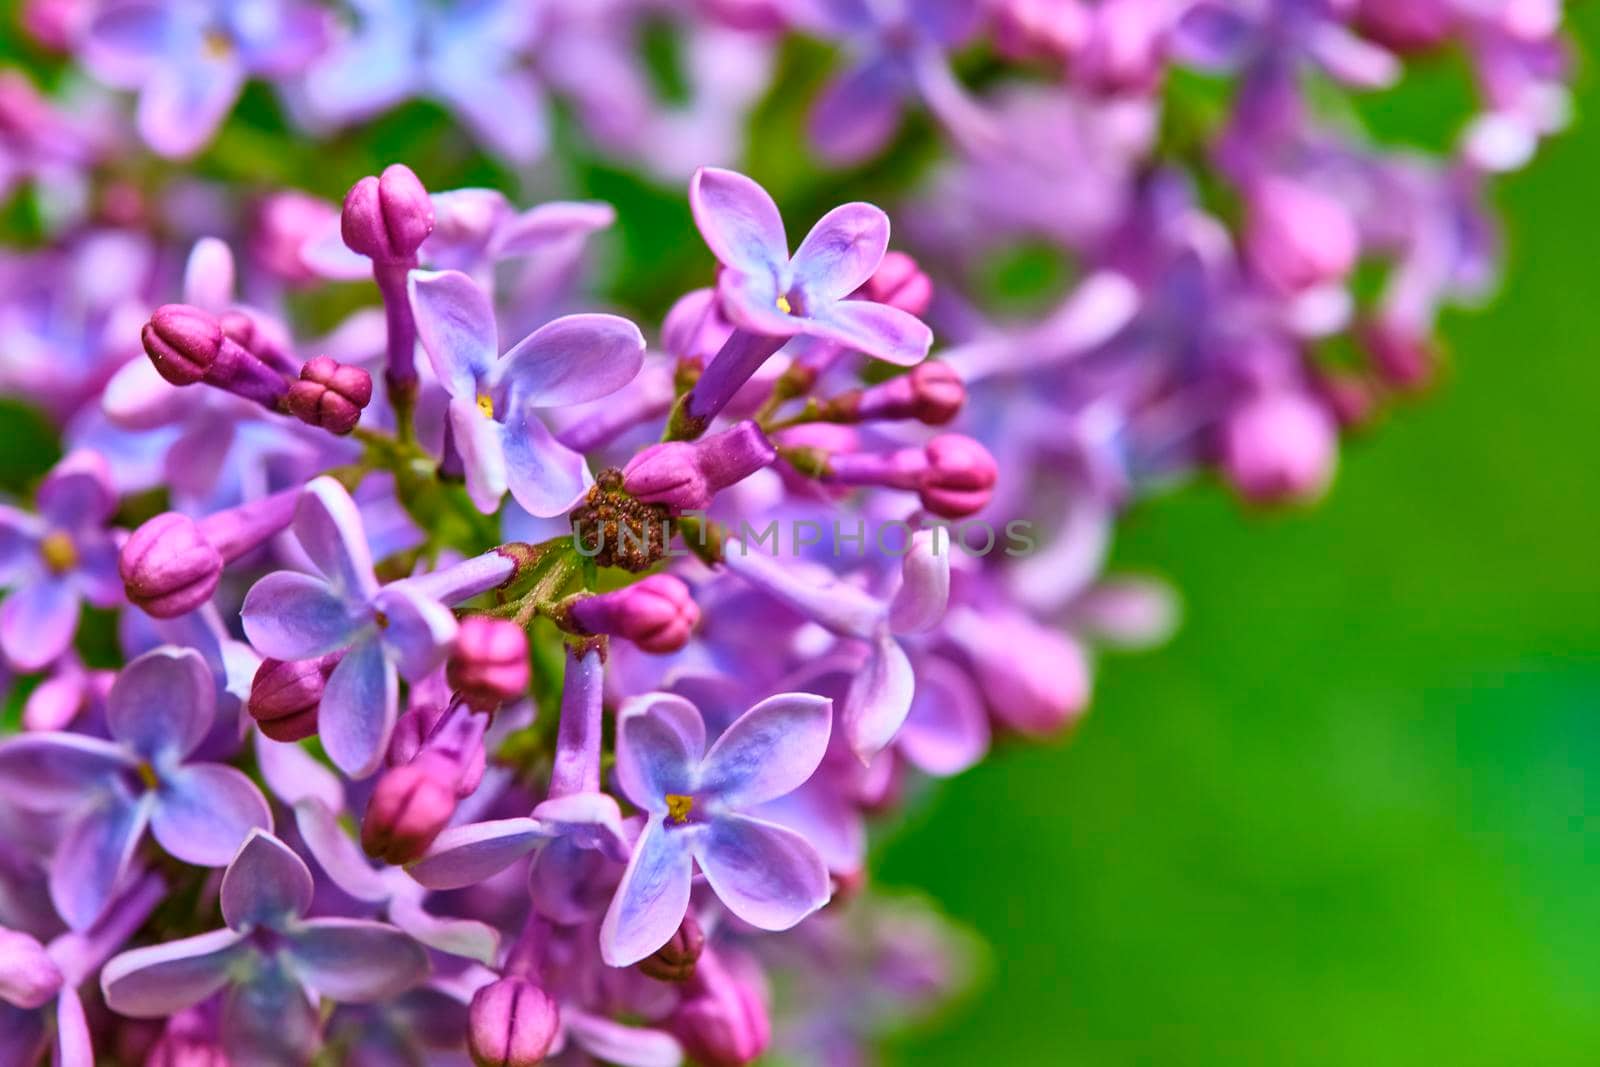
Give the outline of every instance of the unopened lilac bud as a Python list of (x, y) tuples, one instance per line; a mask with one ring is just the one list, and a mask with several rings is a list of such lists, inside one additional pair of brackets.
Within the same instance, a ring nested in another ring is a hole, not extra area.
[(716, 953), (708, 951), (702, 955), (685, 997), (669, 1018), (667, 1026), (681, 1043), (688, 1058), (707, 1067), (742, 1067), (760, 1057), (770, 1042), (770, 1021), (766, 1005), (754, 983), (732, 974)]
[(950, 519), (960, 519), (975, 514), (988, 505), (999, 477), (998, 467), (989, 451), (975, 439), (957, 434), (943, 434), (929, 441), (925, 449), (928, 465), (919, 482), (918, 490), (923, 506), (935, 515)]
[(1088, 661), (1080, 645), (1062, 631), (1035, 623), (1025, 616), (1014, 614), (987, 615), (960, 614), (950, 622), (953, 637), (970, 658), (973, 675), (994, 718), (1005, 727), (1032, 737), (1048, 737), (1074, 724), (1088, 707), (1093, 684)]
[(471, 707), (480, 711), (491, 711), (526, 694), (530, 681), (528, 642), (524, 629), (511, 620), (475, 615), (462, 619), (447, 666), (447, 680), (452, 690)]
[(545, 1059), (558, 1036), (560, 1021), (558, 1006), (541, 988), (524, 978), (513, 976), (499, 979), (481, 988), (474, 994), (469, 1011), (468, 1047), (474, 1063), (481, 1067), (532, 1067)]
[(380, 778), (368, 804), (361, 828), (361, 843), (368, 856), (396, 865), (412, 862), (421, 856), (447, 824), (454, 813), (457, 800), (458, 765), (437, 752), (424, 750), (411, 762), (385, 771)]
[(266, 736), (277, 741), (296, 741), (316, 734), (318, 726), (318, 711), (327, 679), (342, 656), (339, 652), (319, 658), (293, 661), (263, 660), (255, 673), (246, 709)]
[(692, 909), (687, 914), (677, 930), (664, 946), (638, 964), (639, 970), (647, 976), (663, 981), (684, 982), (693, 977), (697, 963), (706, 947), (704, 933)]
[(1444, 43), (1452, 31), (1457, 8), (1450, 0), (1357, 0), (1355, 16), (1356, 26), (1364, 35), (1394, 51), (1408, 53), (1426, 51)]
[(224, 333), (217, 318), (199, 308), (183, 304), (166, 304), (157, 309), (141, 331), (141, 338), (144, 349), (161, 376), (170, 383), (179, 386), (189, 385), (202, 381), (215, 363), (224, 339)]
[(932, 283), (913, 257), (903, 252), (888, 251), (874, 273), (857, 293), (875, 302), (889, 305), (919, 317), (927, 311), (932, 299)]
[(285, 403), (291, 413), (304, 422), (336, 434), (346, 434), (354, 429), (372, 396), (372, 381), (369, 373), (361, 368), (339, 363), (327, 356), (318, 356), (308, 361), (300, 371), (300, 379), (290, 386)]
[(290, 190), (271, 194), (260, 203), (255, 213), (255, 225), (250, 238), (251, 259), (285, 282), (297, 284), (313, 281), (318, 277), (304, 262), (302, 251), (310, 239), (322, 231), (338, 212), (327, 202), (300, 192)]
[(144, 1067), (230, 1067), (230, 1060), (221, 1046), (214, 1041), (201, 1036), (167, 1033), (151, 1049), (144, 1062)]
[(773, 463), (777, 453), (755, 422), (745, 421), (724, 432), (694, 441), (674, 441), (650, 446), (636, 455), (623, 470), (623, 489), (638, 500), (661, 504), (675, 511), (703, 510), (709, 506), (715, 494)]
[(43, 946), (33, 937), (25, 933), (0, 927), (0, 1000), (25, 1010), (39, 1009), (57, 996), (63, 984), (63, 975)]
[(880, 419), (914, 419), (927, 425), (943, 425), (953, 420), (965, 403), (966, 390), (959, 374), (946, 363), (926, 360), (907, 373), (861, 391), (853, 407), (854, 418), (861, 421)]
[(1252, 191), (1250, 219), (1246, 234), (1246, 251), (1259, 274), (1279, 290), (1293, 293), (1344, 278), (1354, 266), (1360, 251), (1360, 239), (1352, 215), (1338, 199), (1304, 183), (1282, 178), (1267, 178)]
[(1221, 430), (1221, 461), (1230, 484), (1249, 502), (1267, 504), (1313, 499), (1323, 494), (1332, 479), (1337, 457), (1337, 430), (1328, 412), (1315, 400), (1299, 391), (1278, 389), (1248, 399), (1228, 416)]
[(1080, 0), (995, 0), (993, 6), (994, 36), (996, 47), (1004, 55), (1014, 60), (1042, 59), (1064, 62), (1084, 47), (1090, 31), (1090, 17)]
[(699, 608), (685, 582), (672, 575), (656, 574), (625, 588), (598, 595), (573, 597), (566, 605), (567, 616), (584, 632), (591, 634), (612, 634), (631, 641), (647, 653), (664, 654), (678, 651), (686, 644), (700, 618)]
[(1358, 334), (1370, 357), (1371, 364), (1383, 381), (1394, 389), (1409, 393), (1420, 391), (1433, 382), (1439, 363), (1439, 355), (1433, 342), (1416, 331), (1394, 323), (1379, 320), (1364, 325)]
[(208, 601), (218, 584), (226, 561), (191, 518), (169, 511), (147, 521), (131, 534), (120, 552), (118, 566), (129, 600), (149, 614), (158, 618), (169, 618), (188, 613)]
[(434, 210), (426, 189), (413, 171), (403, 164), (392, 164), (378, 176), (368, 176), (357, 182), (346, 195), (341, 218), (341, 232), (345, 243), (350, 249), (379, 263), (410, 261), (434, 227)]

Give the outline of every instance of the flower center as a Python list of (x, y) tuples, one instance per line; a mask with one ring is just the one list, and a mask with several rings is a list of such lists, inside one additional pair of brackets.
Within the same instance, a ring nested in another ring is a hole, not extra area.
[(220, 60), (229, 57), (233, 51), (233, 45), (229, 36), (224, 32), (218, 29), (210, 29), (203, 34), (203, 48), (207, 57), (214, 60)]
[(76, 547), (70, 535), (64, 531), (57, 530), (49, 533), (40, 541), (39, 550), (47, 568), (54, 574), (59, 575), (67, 572), (76, 567), (79, 558)]
[(494, 415), (494, 407), (492, 397), (486, 393), (480, 393), (476, 399), (476, 403), (479, 410), (485, 418), (493, 419)]
[(791, 303), (786, 295), (779, 295), (776, 300), (776, 307), (784, 314), (792, 314), (793, 308)]
[(387, 629), (390, 620), (384, 612), (380, 611), (374, 611), (374, 621), (376, 625), (380, 630)]
[(665, 799), (667, 804), (669, 817), (677, 824), (686, 823), (693, 805), (693, 796), (678, 794), (666, 794)]
[(136, 772), (141, 783), (147, 790), (155, 790), (159, 784), (159, 780), (152, 765), (146, 761), (141, 761), (136, 768)]

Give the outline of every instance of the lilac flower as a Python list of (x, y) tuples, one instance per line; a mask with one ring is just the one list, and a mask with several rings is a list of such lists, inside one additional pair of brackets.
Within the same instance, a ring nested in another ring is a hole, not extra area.
[(211, 138), (251, 76), (281, 77), (302, 70), (325, 42), (325, 16), (317, 6), (297, 0), (239, 3), (216, 0), (114, 0), (99, 11), (89, 26), (83, 52), (86, 64), (100, 78), (115, 87), (139, 90), (138, 123), (140, 134), (158, 154), (176, 157), (191, 155)]
[(12, 590), (0, 607), (0, 651), (17, 670), (36, 671), (48, 666), (69, 649), (76, 632), (83, 599), (105, 609), (122, 602), (115, 537), (106, 527), (118, 503), (105, 462), (96, 452), (80, 451), (69, 454), (46, 476), (37, 493), (38, 515), (0, 504), (0, 584)]
[(538, 517), (567, 511), (593, 482), (582, 456), (560, 444), (540, 418), (536, 409), (581, 403), (612, 394), (637, 376), (643, 360), (644, 340), (637, 326), (611, 315), (573, 315), (556, 320), (529, 335), (500, 357), (493, 309), (486, 294), (463, 273), (414, 272), (409, 284), (420, 339), (446, 392), (450, 395), (449, 424), (464, 462), (468, 491), (479, 508), (488, 514), (496, 510), (507, 488), (523, 508)]
[(254, 584), (240, 610), (246, 636), (259, 653), (275, 659), (301, 661), (344, 649), (344, 657), (328, 678), (319, 716), (321, 738), (335, 764), (351, 776), (366, 777), (378, 767), (392, 731), (398, 704), (398, 668), (408, 680), (417, 680), (442, 664), (458, 625), (449, 609), (415, 585), (402, 582), (379, 588), (358, 510), (348, 494), (335, 480), (321, 477), (308, 486), (297, 509), (292, 530), (320, 576), (279, 570)]
[(424, 949), (394, 927), (368, 920), (335, 918), (305, 919), (314, 892), (311, 874), (301, 859), (269, 833), (255, 830), (238, 849), (221, 880), (221, 908), (227, 928), (123, 953), (110, 960), (101, 972), (101, 985), (111, 1010), (137, 1018), (161, 1018), (196, 1005), (216, 993), (224, 991), (223, 1030), (227, 1055), (239, 1063), (297, 1063), (309, 1059), (317, 1044), (320, 1025), (315, 1002), (319, 995), (340, 1003), (364, 1003), (392, 998), (421, 982), (430, 969)]
[(11, 802), (33, 810), (70, 812), (68, 828), (51, 866), (50, 889), (58, 911), (75, 928), (85, 928), (97, 918), (123, 881), (147, 825), (161, 846), (178, 859), (203, 866), (224, 866), (251, 828), (271, 827), (271, 813), (256, 786), (235, 767), (188, 760), (212, 726), (216, 686), (201, 657), (193, 651), (165, 648), (141, 656), (122, 670), (106, 701), (110, 741), (69, 733), (37, 732), (0, 743), (0, 792)]
[(825, 865), (810, 844), (797, 833), (746, 814), (747, 809), (787, 794), (805, 782), (820, 763), (831, 731), (832, 701), (806, 694), (779, 694), (757, 704), (729, 726), (708, 752), (700, 710), (682, 698), (661, 692), (632, 699), (618, 714), (617, 777), (623, 793), (647, 813), (647, 820), (601, 929), (601, 955), (611, 966), (627, 966), (655, 952), (673, 936), (687, 912), (693, 869), (696, 862), (719, 899), (739, 918), (763, 930), (786, 930), (826, 903), (830, 893)]

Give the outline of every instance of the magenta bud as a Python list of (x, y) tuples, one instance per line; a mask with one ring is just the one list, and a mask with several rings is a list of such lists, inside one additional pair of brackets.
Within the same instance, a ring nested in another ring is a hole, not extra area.
[(512, 976), (499, 979), (480, 988), (473, 996), (469, 1010), (468, 1047), (474, 1063), (481, 1067), (532, 1067), (545, 1059), (558, 1036), (560, 1020), (558, 1006), (541, 988), (524, 978)]
[(932, 300), (932, 282), (911, 256), (903, 252), (891, 251), (886, 253), (873, 275), (857, 293), (867, 299), (892, 306), (919, 317), (926, 312)]
[(1360, 238), (1351, 214), (1338, 199), (1305, 183), (1283, 178), (1267, 178), (1253, 188), (1245, 244), (1250, 261), (1263, 278), (1282, 291), (1292, 293), (1342, 279), (1354, 267), (1360, 250)]
[(1041, 59), (1064, 62), (1085, 46), (1091, 30), (1090, 16), (1080, 0), (995, 0), (993, 11), (995, 45), (1002, 54), (1014, 60)]
[(319, 707), (327, 679), (342, 656), (339, 652), (319, 658), (293, 661), (263, 659), (253, 679), (247, 710), (266, 736), (277, 741), (296, 741), (317, 733)]
[(1439, 362), (1438, 353), (1430, 340), (1416, 331), (1393, 323), (1378, 320), (1364, 325), (1359, 331), (1359, 336), (1370, 357), (1371, 365), (1384, 382), (1394, 389), (1409, 393), (1419, 392), (1433, 381)]
[(705, 1067), (741, 1067), (754, 1061), (765, 1051), (770, 1041), (770, 1022), (766, 1006), (755, 984), (732, 975), (715, 952), (705, 952), (700, 959), (686, 995), (669, 1018), (667, 1026), (681, 1043), (688, 1058)]
[(63, 975), (44, 947), (33, 937), (25, 933), (0, 927), (0, 1000), (25, 1010), (39, 1009), (56, 997), (63, 985)]
[(914, 419), (927, 425), (943, 425), (953, 420), (966, 402), (966, 390), (959, 374), (947, 364), (935, 361), (924, 361), (909, 372), (863, 390), (854, 406), (853, 417), (858, 420), (889, 419)]
[(1429, 50), (1444, 43), (1453, 31), (1458, 8), (1451, 0), (1357, 0), (1355, 17), (1356, 25), (1363, 35), (1395, 52), (1410, 53)]
[(989, 624), (994, 628), (978, 648), (973, 649), (974, 675), (994, 716), (1002, 725), (1030, 737), (1048, 737), (1077, 723), (1089, 705), (1093, 678), (1081, 646), (1063, 633), (1020, 620), (995, 620)]
[(747, 420), (726, 431), (694, 441), (674, 441), (653, 445), (639, 452), (623, 470), (623, 490), (641, 501), (662, 504), (675, 511), (703, 510), (709, 506), (715, 494), (773, 463), (778, 453), (755, 423)]
[(224, 1050), (215, 1042), (198, 1036), (167, 1033), (151, 1049), (144, 1062), (144, 1067), (230, 1067), (230, 1061)]
[(638, 964), (639, 970), (649, 977), (663, 981), (685, 982), (693, 977), (697, 963), (705, 947), (705, 935), (692, 909), (687, 914), (677, 930), (664, 946)]
[(166, 304), (157, 309), (141, 331), (142, 346), (162, 377), (171, 384), (181, 386), (190, 385), (203, 380), (218, 357), (224, 338), (223, 330), (217, 318), (201, 309), (186, 304)]
[(378, 176), (368, 176), (357, 182), (346, 195), (341, 218), (341, 230), (344, 242), (350, 249), (379, 263), (389, 263), (412, 260), (421, 244), (432, 232), (435, 220), (434, 210), (426, 189), (412, 170), (403, 164), (392, 164)]
[(382, 774), (368, 804), (361, 828), (361, 844), (369, 856), (396, 865), (412, 862), (424, 853), (454, 814), (457, 798), (458, 765), (438, 752), (423, 750), (412, 762), (389, 769)]
[(686, 644), (700, 618), (699, 608), (685, 582), (672, 575), (656, 573), (630, 586), (604, 594), (578, 597), (569, 602), (569, 617), (587, 633), (616, 635), (632, 642), (647, 653), (662, 654), (676, 652)]
[(447, 680), (452, 690), (474, 710), (491, 711), (526, 694), (530, 681), (529, 653), (527, 638), (523, 628), (510, 620), (474, 615), (462, 619), (446, 670)]
[(1221, 463), (1229, 482), (1241, 496), (1252, 503), (1273, 504), (1318, 498), (1329, 486), (1336, 466), (1338, 438), (1335, 423), (1324, 407), (1299, 391), (1278, 389), (1247, 399), (1228, 416), (1221, 429)]
[(942, 434), (928, 442), (924, 450), (928, 465), (919, 480), (918, 490), (923, 506), (934, 514), (947, 519), (965, 518), (982, 510), (989, 502), (998, 479), (998, 468), (992, 456), (984, 446), (972, 438), (957, 434)]
[(120, 551), (118, 567), (129, 601), (156, 618), (170, 618), (188, 613), (207, 602), (217, 586), (226, 561), (194, 521), (180, 513), (168, 512), (148, 520), (130, 535)]
[(354, 429), (372, 396), (372, 381), (369, 373), (362, 368), (338, 363), (328, 356), (318, 356), (307, 362), (300, 371), (299, 379), (289, 387), (285, 404), (295, 417), (306, 423), (336, 434), (347, 434)]

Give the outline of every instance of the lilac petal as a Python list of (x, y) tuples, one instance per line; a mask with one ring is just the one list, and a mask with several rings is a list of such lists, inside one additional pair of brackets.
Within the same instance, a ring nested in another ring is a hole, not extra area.
[(807, 332), (836, 342), (875, 358), (903, 366), (914, 365), (926, 357), (933, 341), (931, 330), (918, 318), (898, 308), (863, 300), (842, 300), (818, 309), (807, 318)]
[(810, 778), (825, 755), (831, 731), (833, 706), (831, 699), (807, 693), (785, 693), (769, 697), (748, 710), (728, 727), (705, 756), (700, 769), (700, 791), (714, 795), (719, 808), (733, 810), (764, 803), (789, 793)]
[(691, 179), (689, 199), (695, 221), (713, 255), (725, 266), (742, 274), (775, 276), (785, 271), (788, 261), (788, 244), (781, 216), (774, 201), (758, 183), (740, 173), (716, 168), (701, 168)]
[(371, 278), (372, 268), (371, 260), (348, 248), (343, 241), (339, 217), (336, 213), (326, 225), (318, 230), (301, 245), (299, 255), (300, 263), (317, 276), (331, 280), (358, 281)]
[(883, 604), (859, 588), (844, 583), (823, 572), (796, 568), (793, 563), (768, 555), (758, 547), (753, 549), (739, 541), (729, 541), (725, 546), (724, 565), (752, 585), (800, 613), (838, 634), (868, 639), (876, 632), (884, 620), (885, 608)]
[(125, 748), (112, 742), (72, 733), (28, 733), (0, 742), (0, 797), (23, 810), (60, 811), (80, 804), (95, 790), (104, 786), (113, 775), (133, 769), (137, 761)]
[(651, 816), (637, 844), (601, 926), (600, 941), (602, 958), (611, 967), (626, 967), (652, 954), (669, 940), (681, 924), (689, 903), (692, 873), (691, 840), (699, 831), (698, 826), (668, 831), (660, 814)]
[(624, 862), (629, 854), (629, 844), (623, 828), (620, 810), (615, 799), (608, 794), (596, 792), (576, 792), (564, 796), (547, 799), (535, 807), (532, 817), (550, 833), (572, 839), (582, 847), (596, 849), (619, 862)]
[(607, 1018), (570, 1008), (564, 1008), (561, 1015), (562, 1023), (576, 1045), (598, 1061), (623, 1067), (676, 1067), (683, 1062), (683, 1051), (675, 1038), (665, 1031), (624, 1025)]
[(118, 4), (100, 5), (81, 43), (84, 63), (97, 77), (118, 88), (133, 89), (141, 85), (162, 62), (172, 28), (172, 11), (165, 4), (153, 2), (126, 2)]
[(47, 1044), (45, 1029), (46, 1016), (42, 1011), (20, 1008), (0, 999), (0, 1063), (33, 1064), (38, 1062)]
[(384, 923), (360, 919), (326, 918), (308, 921), (286, 936), (287, 949), (296, 973), (313, 989), (335, 1001), (362, 1003), (386, 1000), (420, 983), (428, 974), (429, 964), (425, 950), (406, 934)]
[(950, 547), (948, 534), (940, 527), (916, 532), (902, 565), (902, 582), (890, 605), (889, 624), (892, 631), (899, 634), (921, 633), (931, 629), (942, 619), (948, 603), (950, 583)]
[(609, 204), (601, 202), (568, 202), (558, 201), (539, 205), (506, 222), (494, 234), (488, 247), (492, 259), (498, 259), (539, 254), (553, 247), (559, 248), (613, 225), (616, 217), (615, 209)]
[(813, 106), (808, 123), (808, 131), (812, 143), (823, 158), (834, 165), (848, 165), (869, 159), (887, 146), (901, 124), (905, 108), (907, 81), (902, 66), (874, 57), (837, 77), (821, 93)]
[(860, 870), (865, 860), (866, 834), (863, 816), (848, 792), (833, 781), (823, 781), (815, 776), (805, 787), (747, 813), (762, 820), (792, 829), (812, 844), (831, 872), (854, 872)]
[(390, 889), (378, 871), (374, 870), (356, 843), (340, 826), (332, 810), (317, 799), (307, 798), (295, 804), (296, 825), (305, 848), (327, 876), (342, 891), (359, 900), (375, 903), (385, 901), (390, 895)]
[(461, 456), (468, 494), (476, 507), (485, 514), (493, 514), (499, 507), (508, 488), (507, 458), (505, 454), (503, 425), (491, 417), (487, 417), (474, 399), (451, 399), (448, 412), (455, 444)]
[(723, 815), (712, 820), (697, 843), (695, 856), (717, 896), (737, 917), (763, 930), (778, 931), (789, 929), (828, 901), (830, 893), (828, 871), (817, 851), (795, 831), (743, 815)]
[(610, 859), (597, 850), (581, 847), (574, 839), (563, 837), (551, 841), (537, 852), (529, 869), (528, 890), (533, 907), (541, 915), (559, 924), (576, 925), (601, 919), (615, 894), (617, 880), (628, 853), (626, 848), (622, 860)]
[(629, 699), (617, 712), (616, 775), (619, 786), (631, 801), (650, 812), (666, 811), (665, 794), (692, 794), (695, 790), (694, 771), (703, 754), (705, 741), (703, 720), (697, 708), (682, 698), (668, 693), (649, 693)]
[(435, 216), (435, 226), (418, 251), (419, 258), (440, 270), (472, 271), (485, 257), (485, 249), (494, 233), (512, 211), (504, 194), (488, 188), (465, 188), (429, 195)]
[(386, 658), (379, 642), (374, 637), (359, 642), (350, 649), (329, 677), (320, 707), (319, 734), (329, 756), (341, 771), (352, 778), (365, 778), (377, 769), (387, 748), (398, 706), (398, 680), (395, 668)]
[(476, 70), (469, 64), (448, 66), (449, 76), (440, 80), (440, 65), (435, 65), (435, 89), (471, 129), (475, 137), (488, 149), (511, 163), (527, 165), (543, 154), (548, 140), (547, 103), (541, 86), (529, 73), (522, 71), (487, 72)]
[(47, 531), (46, 525), (36, 516), (9, 505), (0, 504), (0, 586), (16, 585), (23, 576), (32, 572), (37, 556), (37, 542)]
[(279, 571), (265, 576), (250, 589), (240, 610), (243, 629), (252, 646), (262, 655), (283, 660), (316, 658), (344, 647), (356, 638), (365, 622), (328, 582), (314, 576), (290, 571)]
[(592, 483), (587, 463), (582, 455), (559, 443), (549, 429), (534, 412), (526, 409), (514, 414), (506, 426), (503, 441), (509, 490), (518, 504), (533, 516), (548, 517), (569, 511)]
[(149, 817), (150, 802), (113, 795), (105, 798), (81, 817), (67, 832), (57, 850), (49, 871), (50, 894), (59, 914), (75, 930), (88, 928), (99, 917), (123, 878)]
[(199, 866), (222, 867), (228, 864), (252, 829), (272, 830), (272, 812), (256, 785), (241, 770), (212, 762), (185, 766), (163, 778), (151, 819), (151, 831), (163, 848), (176, 858)]
[(611, 394), (634, 380), (643, 364), (645, 341), (637, 325), (619, 316), (600, 314), (578, 314), (561, 317), (543, 326), (515, 345), (495, 368), (495, 381), (505, 392), (510, 408), (561, 406), (589, 402)]
[(421, 885), (434, 890), (454, 889), (477, 884), (500, 872), (550, 839), (550, 833), (539, 821), (523, 817), (467, 824), (448, 828), (441, 832), (424, 856), (407, 867), (408, 873)]
[(319, 477), (308, 485), (297, 506), (293, 527), (296, 537), (306, 554), (338, 594), (351, 599), (369, 600), (377, 589), (370, 552), (358, 508), (342, 485), (330, 477)]
[(80, 597), (73, 583), (65, 579), (45, 578), (22, 586), (12, 591), (0, 606), (0, 650), (11, 665), (22, 672), (36, 672), (48, 666), (69, 649), (77, 628), (81, 608)]
[[(321, 116), (338, 123), (374, 114), (400, 102), (415, 89), (417, 66), (415, 59), (416, 21), (407, 11), (378, 8), (367, 11), (359, 34), (331, 51), (306, 74), (305, 85), (310, 105)], [(365, 272), (370, 275), (370, 261)]]
[(216, 237), (202, 237), (193, 247), (186, 263), (183, 281), (184, 302), (215, 314), (225, 311), (233, 301), (235, 288), (235, 265), (233, 255), (227, 244)]
[(187, 755), (205, 737), (215, 717), (216, 683), (203, 658), (194, 650), (165, 646), (140, 656), (121, 670), (106, 699), (107, 725), (113, 737), (146, 759)]
[(801, 244), (793, 259), (794, 281), (812, 302), (822, 304), (844, 299), (869, 280), (880, 264), (888, 248), (890, 229), (888, 216), (874, 205), (855, 202), (836, 207), (819, 220)]
[(234, 964), (252, 952), (239, 933), (224, 928), (192, 937), (124, 952), (107, 962), (101, 973), (101, 985), (108, 1006), (116, 1013), (137, 1018), (161, 1018), (173, 1015), (206, 999), (227, 984)]
[(843, 710), (843, 722), (851, 749), (863, 763), (867, 763), (893, 740), (909, 712), (915, 687), (915, 677), (906, 654), (892, 637), (884, 634), (874, 642), (872, 653), (853, 682)]
[(493, 966), (498, 958), (499, 935), (493, 927), (476, 920), (439, 917), (426, 912), (417, 901), (402, 894), (391, 901), (388, 911), (390, 921), (401, 930), (428, 948), (480, 962), (487, 966)]
[(41, 483), (36, 496), (37, 509), (41, 517), (54, 526), (72, 529), (100, 525), (108, 521), (117, 507), (117, 495), (110, 469), (104, 458), (92, 451), (80, 449), (71, 453), (53, 468)]
[(298, 744), (273, 741), (257, 730), (255, 740), (257, 766), (269, 790), (283, 803), (292, 806), (307, 800), (316, 800), (331, 810), (342, 810), (344, 806), (344, 791), (337, 776)]
[(52, 1067), (95, 1067), (95, 1057), (91, 1035), (81, 999), (76, 989), (66, 986), (61, 991), (56, 1001), (56, 1036)]
[(308, 995), (284, 961), (261, 960), (250, 980), (233, 984), (224, 1002), (220, 1027), (228, 1062), (243, 1067), (297, 1067), (310, 1062), (321, 1043), (320, 1024), (315, 998)]
[(171, 158), (185, 157), (199, 150), (211, 137), (237, 99), (244, 82), (244, 74), (237, 61), (191, 56), (171, 56), (153, 75), (141, 91), (137, 112), (137, 125), (142, 137), (156, 153)]
[(806, 328), (806, 320), (781, 310), (778, 301), (784, 290), (782, 279), (770, 273), (748, 274), (733, 270), (725, 270), (719, 275), (717, 287), (718, 302), (730, 322), (747, 330), (771, 337), (790, 337)]
[(896, 738), (897, 750), (914, 765), (928, 774), (943, 777), (957, 774), (976, 764), (986, 754), (990, 740), (989, 720), (980, 695), (965, 672), (943, 659), (930, 657), (919, 660), (915, 692), (910, 711)]
[(232, 930), (241, 931), (258, 926), (281, 928), (303, 913), (311, 904), (314, 880), (305, 864), (288, 846), (268, 832), (253, 829), (224, 873), (220, 893), (220, 904), (225, 921)]
[(378, 634), (386, 651), (390, 652), (408, 681), (416, 682), (442, 664), (457, 633), (458, 625), (454, 613), (434, 598), (404, 581), (385, 586), (373, 601), (374, 610), (388, 621)]
[(450, 270), (441, 272), (413, 271), (408, 280), (408, 290), (420, 340), (440, 381), (452, 396), (467, 401), (476, 401), (480, 382), (487, 378), (498, 351), (497, 331), (493, 308), (488, 295), (467, 274)]

